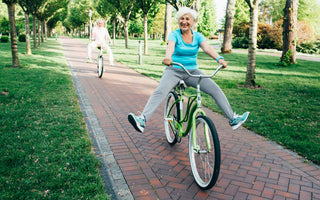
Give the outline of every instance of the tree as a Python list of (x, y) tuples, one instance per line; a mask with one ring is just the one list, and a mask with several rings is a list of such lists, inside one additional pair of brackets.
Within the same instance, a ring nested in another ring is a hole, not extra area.
[[(148, 26), (149, 34), (152, 34), (154, 38), (155, 37), (159, 38), (164, 39), (164, 34), (165, 20), (166, 4), (160, 4), (159, 6), (159, 10), (156, 14), (152, 20), (152, 24), (148, 23)], [(170, 3), (169, 6), (171, 6)], [(171, 32), (171, 27), (170, 30)]]
[(233, 18), (234, 20), (235, 6), (236, 0), (228, 0), (226, 12), (226, 19), (225, 24), (224, 37), (222, 46), (221, 51), (223, 53), (231, 53), (232, 51), (232, 43), (231, 45), (232, 40)]
[(297, 17), (298, 5), (299, 0), (287, 0), (286, 3), (284, 11), (283, 30), (283, 49), (282, 53), (281, 62), (285, 62), (284, 61), (288, 55), (290, 58), (290, 64), (295, 64), (296, 62), (296, 45), (295, 41), (296, 37)]
[(319, 13), (320, 7), (320, 1), (316, 0), (300, 0), (299, 3), (298, 15), (297, 16), (298, 21), (306, 21), (313, 31), (315, 36), (320, 36), (320, 25), (319, 27), (320, 21)]
[(124, 30), (125, 44), (125, 48), (128, 48), (128, 42), (129, 38), (128, 31), (128, 23), (131, 13), (133, 9), (134, 5), (137, 2), (134, 0), (109, 0), (110, 3), (113, 7), (119, 13), (123, 19)]
[(5, 17), (1, 17), (0, 20), (0, 33), (7, 35), (9, 34), (10, 30), (10, 24), (9, 20)]
[(172, 8), (171, 4), (167, 2), (166, 5), (165, 15), (164, 28), (164, 41), (167, 42), (168, 36), (171, 31), (172, 15)]
[(15, 19), (15, 6), (17, 2), (17, 0), (2, 0), (3, 2), (3, 3), (7, 4), (9, 21), (10, 25), (11, 46), (12, 58), (12, 67), (19, 67), (18, 49), (17, 42), (16, 24)]
[(256, 86), (255, 79), (256, 57), (257, 39), (257, 32), (258, 16), (259, 10), (258, 6), (259, 0), (246, 0), (249, 6), (250, 12), (250, 21), (249, 36), (249, 40), (248, 59), (247, 68), (245, 84), (246, 87), (254, 87)]
[(47, 37), (47, 22), (50, 18), (55, 16), (54, 14), (57, 12), (62, 12), (62, 11), (67, 9), (67, 6), (69, 2), (69, 0), (46, 0), (42, 5), (40, 8), (38, 13), (37, 16), (40, 19), (41, 23), (41, 40), (43, 43), (43, 38), (44, 36)]
[(143, 15), (144, 33), (144, 54), (148, 54), (148, 42), (147, 44), (148, 38), (148, 14), (151, 9), (156, 6), (159, 2), (158, 0), (136, 0), (139, 7), (142, 11)]
[(210, 0), (203, 0), (200, 7), (198, 21), (198, 31), (202, 33), (203, 35), (207, 37), (214, 33), (214, 32), (217, 28), (216, 18), (215, 14), (216, 14), (214, 6), (214, 1)]
[(67, 5), (62, 9), (60, 9), (55, 12), (52, 17), (49, 18), (47, 22), (47, 36), (50, 36), (53, 29), (55, 28), (59, 21), (63, 22), (67, 17), (68, 13), (68, 9)]
[(77, 1), (72, 1), (72, 3), (70, 6), (70, 13), (68, 19), (68, 24), (70, 29), (77, 29), (79, 33), (80, 38), (81, 36), (81, 30), (80, 32), (81, 27), (85, 25), (89, 20), (89, 16), (88, 13), (90, 6), (90, 2), (87, 0), (75, 0)]
[[(26, 18), (29, 18), (29, 13), (30, 14), (32, 14), (32, 18), (33, 38), (33, 44), (34, 48), (37, 48), (37, 39), (36, 22), (36, 16), (38, 12), (41, 5), (43, 4), (44, 0), (19, 0), (19, 3), (21, 7), (25, 13)], [(29, 20), (26, 25), (26, 31), (28, 25), (30, 28), (29, 22)], [(27, 14), (28, 16), (26, 16)], [(30, 37), (29, 38), (30, 40)]]
[(248, 5), (245, 0), (236, 0), (235, 11), (234, 18), (234, 22), (232, 23), (237, 25), (244, 22), (248, 22), (249, 24), (250, 18), (250, 10)]
[(165, 1), (169, 3), (178, 11), (180, 7), (189, 7), (193, 6), (196, 0), (167, 0)]
[[(29, 19), (27, 22), (27, 18), (29, 18), (29, 14), (32, 14), (33, 20), (33, 32), (34, 48), (37, 48), (37, 44), (36, 33), (37, 33), (36, 28), (36, 14), (37, 14), (40, 7), (43, 4), (44, 0), (18, 0), (19, 4), (25, 13), (26, 21), (25, 28), (26, 26), (26, 33), (27, 35), (27, 29), (29, 30), (30, 25), (29, 24)], [(28, 45), (28, 38), (30, 42), (30, 37), (29, 37), (26, 35), (26, 45)], [(30, 55), (31, 53), (31, 47), (30, 49)], [(27, 49), (30, 47), (26, 47)]]
[(266, 0), (262, 0), (259, 5), (262, 15), (260, 16), (260, 20), (258, 21), (264, 22), (262, 23), (269, 22), (271, 25), (272, 23), (272, 16), (271, 14), (273, 9), (272, 5), (272, 1)]

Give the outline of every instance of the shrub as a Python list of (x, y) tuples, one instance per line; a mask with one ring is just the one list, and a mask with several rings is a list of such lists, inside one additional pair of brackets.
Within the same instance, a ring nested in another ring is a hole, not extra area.
[(310, 42), (308, 43), (304, 43), (297, 45), (297, 49), (296, 47), (297, 52), (311, 54), (320, 54), (320, 42)]
[[(260, 23), (258, 24), (257, 37), (257, 46), (262, 49), (281, 49), (282, 47), (282, 34), (278, 24), (275, 24), (275, 26), (272, 26), (268, 24), (264, 23)], [(248, 40), (249, 34), (249, 23), (247, 22), (242, 22), (234, 25), (233, 30), (234, 38), (235, 36), (233, 43), (232, 42), (233, 47), (242, 48), (241, 46), (247, 46), (247, 44), (246, 40)], [(243, 45), (240, 43), (245, 42)]]
[(309, 42), (312, 40), (313, 40), (313, 32), (312, 28), (308, 25), (306, 21), (298, 21), (297, 24), (297, 45), (304, 43)]
[(2, 44), (3, 43), (7, 43), (9, 41), (9, 37), (5, 35), (3, 35), (0, 40)]
[(233, 33), (235, 37), (243, 37), (241, 36), (246, 35), (248, 38), (249, 34), (249, 22), (247, 22), (243, 21), (245, 22), (241, 22), (238, 24), (234, 24), (232, 33)]
[(18, 41), (21, 42), (26, 42), (26, 35), (24, 34), (20, 34), (18, 37)]
[(233, 38), (232, 42), (232, 46), (235, 48), (246, 48), (244, 49), (248, 48), (249, 44), (249, 40), (247, 36), (244, 33), (241, 37), (237, 37)]
[(273, 34), (275, 30), (274, 31), (273, 26), (270, 25), (265, 23), (259, 23), (258, 26), (258, 31), (257, 29), (258, 35), (257, 44), (260, 49), (277, 49), (278, 45), (276, 44), (274, 34)]

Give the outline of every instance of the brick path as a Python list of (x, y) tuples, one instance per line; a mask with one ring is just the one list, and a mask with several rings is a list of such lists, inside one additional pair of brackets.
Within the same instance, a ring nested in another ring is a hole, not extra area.
[(137, 133), (127, 121), (127, 113), (141, 111), (147, 100), (158, 83), (118, 63), (114, 67), (108, 66), (101, 80), (96, 76), (96, 64), (86, 64), (86, 46), (79, 40), (67, 38), (60, 38), (71, 70), (87, 124), (93, 135), (93, 142), (97, 144), (98, 155), (105, 167), (106, 172), (111, 182), (111, 186), (118, 196), (112, 198), (125, 199), (177, 199), (181, 200), (192, 199), (286, 199), (298, 200), (320, 199), (320, 167), (306, 162), (295, 154), (244, 128), (232, 131), (224, 117), (208, 110), (207, 115), (214, 121), (220, 137), (222, 158), (220, 175), (216, 185), (210, 191), (201, 191), (196, 185), (192, 176), (188, 157), (187, 138), (183, 138), (182, 142), (171, 147), (166, 142), (163, 125), (162, 115), (163, 105), (159, 107), (152, 119), (148, 124), (144, 134)]

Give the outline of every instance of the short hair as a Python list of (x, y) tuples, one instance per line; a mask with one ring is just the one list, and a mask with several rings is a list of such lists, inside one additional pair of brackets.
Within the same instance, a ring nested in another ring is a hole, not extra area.
[(97, 24), (100, 22), (104, 23), (105, 22), (101, 19), (98, 19), (97, 22)]
[(176, 19), (178, 22), (180, 18), (184, 15), (189, 13), (196, 22), (197, 18), (198, 15), (196, 11), (190, 8), (186, 7), (182, 7), (180, 8), (179, 9), (179, 10), (176, 15)]

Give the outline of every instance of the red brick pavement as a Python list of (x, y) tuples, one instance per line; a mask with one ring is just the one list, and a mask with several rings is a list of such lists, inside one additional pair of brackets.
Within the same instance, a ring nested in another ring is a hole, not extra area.
[(60, 38), (66, 53), (67, 58), (71, 63), (103, 131), (118, 165), (132, 194), (135, 199), (237, 199), (290, 199), (295, 200), (320, 199), (320, 168), (305, 161), (293, 153), (244, 128), (232, 131), (224, 117), (208, 110), (207, 114), (214, 122), (220, 137), (222, 158), (220, 176), (215, 186), (210, 191), (201, 191), (194, 182), (191, 171), (188, 158), (187, 138), (183, 138), (182, 142), (172, 147), (166, 142), (162, 120), (163, 104), (147, 124), (144, 134), (137, 133), (127, 121), (127, 113), (141, 111), (147, 100), (157, 85), (157, 82), (142, 75), (119, 63), (114, 66), (108, 66), (102, 78), (97, 78), (95, 64), (86, 64), (86, 47), (80, 40), (65, 38)]

